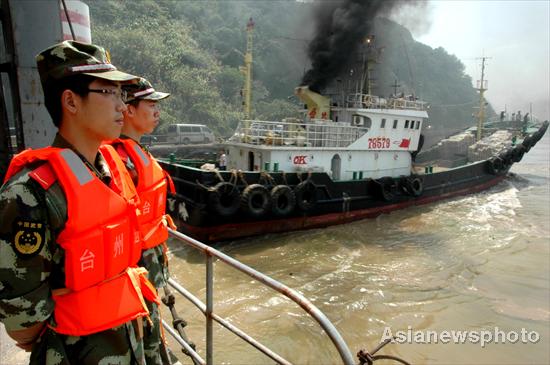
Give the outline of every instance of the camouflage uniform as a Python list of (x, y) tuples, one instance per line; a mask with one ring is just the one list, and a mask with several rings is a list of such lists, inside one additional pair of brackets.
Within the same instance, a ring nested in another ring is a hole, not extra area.
[[(144, 321), (144, 338), (143, 338), (146, 360), (148, 365), (159, 365), (172, 363), (168, 360), (167, 349), (163, 340), (161, 324), (160, 312), (157, 306), (148, 303), (153, 326)], [(162, 244), (142, 251), (138, 265), (148, 270), (148, 278), (155, 287), (159, 291), (166, 286), (169, 275), (168, 268), (168, 260), (166, 254), (166, 245)], [(130, 85), (124, 85), (123, 88), (128, 93), (127, 102), (139, 103), (140, 100), (152, 100), (157, 101), (167, 97), (171, 94), (156, 91), (146, 79), (140, 78), (137, 82)], [(120, 155), (125, 164), (135, 185), (138, 185), (139, 178), (138, 173), (132, 160), (128, 156)], [(154, 158), (147, 149), (140, 145), (143, 152), (153, 159)], [(131, 138), (122, 134), (120, 139), (128, 139)], [(159, 342), (161, 348), (159, 352)]]
[[(8, 330), (17, 330), (29, 327), (35, 323), (50, 320), (54, 307), (51, 290), (65, 287), (64, 258), (64, 251), (56, 242), (55, 238), (62, 230), (67, 219), (67, 206), (65, 196), (60, 185), (57, 181), (46, 191), (35, 181), (29, 178), (28, 173), (41, 164), (37, 163), (24, 169), (9, 180), (0, 190), (0, 268), (0, 319)], [(88, 336), (78, 337), (59, 334), (48, 328), (34, 346), (30, 364), (145, 364), (143, 344), (136, 336), (136, 331), (131, 322), (121, 326)], [(20, 232), (36, 231), (43, 241), (33, 254), (23, 254), (15, 246), (15, 236)], [(88, 168), (106, 183), (110, 180), (109, 171), (102, 157), (99, 153), (94, 167), (79, 155)], [(72, 148), (61, 136), (57, 135), (52, 147)]]
[[(52, 290), (65, 287), (65, 252), (56, 242), (56, 238), (63, 229), (67, 219), (67, 202), (60, 184), (56, 182), (46, 190), (27, 174), (44, 162), (38, 162), (27, 166), (13, 176), (0, 189), (0, 319), (8, 332), (14, 333), (35, 327), (42, 322), (53, 323), (52, 314), (55, 306), (52, 296)], [(33, 343), (30, 364), (146, 364), (142, 340), (139, 335), (142, 331), (141, 322), (136, 320), (104, 331), (85, 336), (62, 335), (47, 327), (41, 332), (41, 336)], [(122, 82), (136, 80), (135, 76), (118, 71), (110, 62), (106, 53), (101, 47), (72, 41), (65, 41), (49, 48), (37, 56), (37, 64), (44, 90), (67, 76), (83, 74), (106, 80)], [(58, 134), (52, 146), (72, 149), (95, 175), (108, 185), (110, 178), (109, 170), (101, 154), (97, 155), (93, 166)]]

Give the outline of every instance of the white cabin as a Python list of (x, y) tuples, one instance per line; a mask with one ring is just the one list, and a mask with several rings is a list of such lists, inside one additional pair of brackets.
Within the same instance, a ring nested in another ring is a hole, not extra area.
[(417, 150), (423, 123), (428, 117), (425, 107), (425, 103), (400, 99), (382, 99), (367, 95), (356, 94), (349, 97), (345, 107), (333, 107), (330, 111), (331, 119), (323, 119), (307, 118), (303, 120), (287, 118), (280, 122), (266, 121), (244, 121), (240, 123), (234, 135), (225, 144), (228, 156), (228, 169), (233, 169), (246, 171), (325, 172), (335, 180), (348, 180), (389, 176), (394, 177), (411, 174), (411, 153)]

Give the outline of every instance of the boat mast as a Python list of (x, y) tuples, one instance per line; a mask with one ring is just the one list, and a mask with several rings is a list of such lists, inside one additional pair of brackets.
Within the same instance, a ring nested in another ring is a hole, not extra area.
[(481, 57), (482, 63), (481, 80), (477, 82), (479, 82), (477, 90), (479, 91), (480, 95), (480, 101), (478, 117), (477, 136), (477, 141), (481, 140), (482, 136), (483, 120), (484, 122), (485, 114), (484, 105), (485, 107), (484, 93), (487, 89), (487, 80), (484, 80), (485, 61), (489, 57)]
[(246, 53), (244, 57), (245, 66), (240, 68), (241, 72), (245, 75), (245, 82), (243, 90), (243, 95), (244, 99), (243, 103), (244, 119), (248, 121), (251, 117), (251, 103), (252, 89), (251, 85), (252, 81), (252, 65), (253, 57), (252, 59), (253, 39), (252, 33), (255, 24), (252, 18), (250, 18), (247, 24), (247, 40)]
[(374, 35), (370, 35), (365, 38), (364, 42), (363, 61), (362, 67), (363, 71), (363, 79), (361, 85), (361, 95), (366, 88), (366, 94), (370, 95), (372, 92), (374, 84), (374, 79), (371, 78), (371, 71), (374, 67), (374, 64), (378, 63), (378, 57), (377, 50), (374, 46)]

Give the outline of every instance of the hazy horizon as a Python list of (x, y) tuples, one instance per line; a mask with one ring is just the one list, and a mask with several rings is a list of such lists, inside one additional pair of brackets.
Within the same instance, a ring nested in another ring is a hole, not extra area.
[[(400, 14), (394, 19), (410, 29), (415, 39), (433, 48), (441, 47), (464, 62), (466, 74), (470, 75), (475, 86), (481, 75), (481, 57), (486, 57), (485, 78), (488, 82), (488, 89), (485, 95), (497, 113), (506, 108), (508, 112), (528, 112), (532, 102), (533, 114), (540, 119), (545, 120), (550, 119), (550, 1), (484, 1), (476, 0), (468, 1), (432, 0), (427, 3), (425, 14), (416, 14), (411, 17), (407, 14)], [(426, 16), (428, 21), (418, 24), (419, 16)]]

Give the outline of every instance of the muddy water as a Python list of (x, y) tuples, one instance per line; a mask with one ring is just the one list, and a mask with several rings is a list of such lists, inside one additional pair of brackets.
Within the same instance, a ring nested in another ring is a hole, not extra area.
[[(400, 356), (415, 364), (550, 364), (550, 139), (548, 135), (511, 171), (515, 173), (493, 189), (479, 194), (397, 212), (377, 218), (329, 228), (242, 240), (218, 246), (224, 252), (292, 287), (306, 296), (332, 320), (354, 353), (363, 348), (373, 348), (380, 340), (387, 327), (394, 334), (398, 331), (414, 331), (491, 330), (536, 332), (540, 337), (538, 343), (494, 343), (481, 347), (480, 343), (396, 344), (387, 346), (382, 352)], [(339, 364), (338, 355), (316, 324), (298, 307), (271, 290), (260, 286), (242, 274), (217, 262), (215, 266), (215, 311), (296, 364)], [(196, 252), (171, 240), (171, 269), (174, 276), (204, 301), (204, 258)], [(214, 360), (216, 364), (266, 364), (274, 363), (216, 324), (214, 330), (215, 347)], [(200, 349), (204, 349), (204, 317), (195, 307), (179, 299), (178, 310), (189, 323), (188, 334)], [(16, 348), (0, 328), (0, 364), (26, 364), (29, 358)], [(182, 363), (190, 363), (181, 354)]]
[[(332, 320), (354, 353), (363, 348), (373, 348), (380, 340), (385, 331), (448, 331), (457, 330), (480, 331), (484, 330), (517, 331), (520, 336), (517, 343), (492, 343), (482, 347), (480, 342), (424, 344), (395, 344), (387, 346), (382, 352), (400, 356), (415, 364), (550, 364), (549, 326), (550, 322), (550, 140), (547, 136), (512, 170), (514, 174), (493, 189), (479, 194), (397, 212), (377, 218), (329, 228), (248, 239), (217, 246), (224, 252), (292, 287), (306, 296)], [(306, 316), (303, 310), (271, 290), (260, 286), (242, 274), (217, 262), (215, 269), (215, 311), (266, 344), (291, 361), (306, 364), (335, 364), (339, 362), (337, 354), (315, 323)], [(202, 256), (176, 242), (170, 242), (172, 274), (204, 301), (204, 260)], [(274, 363), (216, 324), (214, 363), (237, 364), (255, 364)], [(180, 300), (178, 310), (190, 323), (187, 332), (200, 348), (204, 348), (204, 320), (199, 311)], [(521, 330), (539, 334), (539, 342), (522, 344)]]

